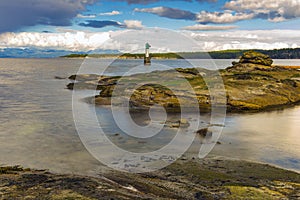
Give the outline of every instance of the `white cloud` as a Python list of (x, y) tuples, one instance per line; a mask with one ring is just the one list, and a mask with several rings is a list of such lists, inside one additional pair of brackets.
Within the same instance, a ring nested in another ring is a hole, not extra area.
[(224, 7), (233, 10), (243, 11), (246, 10), (271, 10), (275, 11), (279, 9), (280, 8), (286, 9), (288, 8), (294, 10), (294, 11), (299, 9), (298, 6), (300, 5), (300, 1), (296, 0), (230, 0), (232, 1), (227, 2)]
[(0, 34), (0, 48), (20, 48), (31, 47), (51, 49), (60, 49), (78, 51), (87, 51), (99, 49), (106, 50), (118, 50), (122, 52), (142, 52), (144, 48), (145, 43), (148, 42), (152, 45), (152, 52), (162, 52), (205, 51), (231, 49), (250, 49), (257, 48), (261, 49), (290, 48), (300, 47), (300, 30), (262, 30), (244, 31), (238, 30), (222, 32), (204, 32), (206, 33), (187, 31), (182, 31), (178, 32), (162, 29), (150, 29), (145, 28), (137, 30), (130, 30), (128, 29), (116, 31), (102, 32), (84, 32), (46, 33), (27, 32), (19, 33), (8, 33)]
[(231, 12), (233, 11), (217, 12), (213, 12), (201, 11), (197, 16), (197, 21), (201, 23), (217, 23), (221, 24), (226, 23), (232, 23), (238, 21), (249, 19), (252, 19), (255, 15), (256, 14), (250, 13), (240, 13), (242, 12), (235, 13)]
[(89, 33), (81, 32), (73, 33), (75, 32), (57, 33), (40, 33), (23, 32), (19, 33), (5, 33), (0, 35), (0, 48), (8, 48), (29, 47), (48, 48), (61, 49), (82, 51), (85, 50), (92, 50), (97, 48), (101, 48), (105, 41), (106, 41), (110, 38), (108, 32), (96, 33)]
[(121, 12), (113, 10), (114, 11), (102, 13), (99, 13), (100, 16), (111, 16), (123, 14)]
[(250, 31), (246, 30), (242, 31), (238, 30), (236, 31), (228, 31), (223, 33), (217, 32), (207, 32), (204, 36), (202, 33), (186, 32), (184, 33), (190, 36), (197, 41), (198, 44), (208, 51), (213, 50), (239, 49), (270, 49), (287, 48), (291, 48), (300, 47), (300, 30), (254, 30)]
[(142, 24), (142, 22), (137, 20), (124, 20), (124, 26), (125, 24), (126, 28), (131, 29), (140, 29), (144, 27)]
[(286, 20), (300, 17), (300, 1), (298, 0), (232, 0), (228, 2), (223, 6), (227, 9), (228, 9), (241, 12), (250, 11), (256, 14), (256, 17), (269, 19), (269, 21), (278, 22), (280, 22)]
[(87, 15), (77, 14), (77, 16), (75, 17), (80, 18), (94, 18), (97, 16), (93, 14), (91, 15)]
[(197, 25), (183, 27), (182, 29), (185, 30), (197, 31), (201, 31), (201, 30), (203, 31), (208, 30), (206, 31), (213, 30), (228, 30), (237, 28), (237, 26), (215, 26), (209, 25), (195, 24)]

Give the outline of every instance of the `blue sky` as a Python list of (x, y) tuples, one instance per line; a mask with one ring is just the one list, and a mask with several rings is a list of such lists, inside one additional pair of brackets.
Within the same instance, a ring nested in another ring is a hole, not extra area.
[[(83, 27), (78, 24), (83, 23), (88, 20), (107, 21), (115, 21), (122, 22), (125, 20), (138, 20), (142, 22), (144, 26), (149, 27), (156, 27), (172, 29), (177, 30), (185, 26), (190, 26), (196, 23), (192, 20), (176, 19), (172, 19), (165, 17), (161, 17), (157, 15), (149, 13), (136, 12), (135, 9), (139, 9), (161, 7), (171, 8), (185, 10), (191, 12), (196, 13), (202, 10), (211, 11), (221, 11), (225, 1), (224, 0), (212, 3), (204, 2), (206, 1), (200, 3), (196, 1), (189, 2), (185, 1), (159, 1), (151, 3), (146, 4), (142, 3), (140, 4), (136, 3), (132, 4), (125, 1), (112, 1), (104, 0), (102, 1), (98, 1), (91, 5), (87, 5), (85, 10), (79, 12), (77, 16), (72, 19), (72, 26), (65, 26), (66, 29), (79, 30), (99, 31), (101, 29), (101, 31), (118, 30), (116, 29), (121, 29), (113, 26), (107, 26), (102, 28)], [(55, 31), (56, 26), (40, 25), (25, 27), (15, 31), (35, 31), (39, 32), (46, 31)], [(114, 11), (116, 11), (120, 14), (115, 14), (108, 15)]]
[[(186, 1), (182, 0), (168, 1), (158, 1), (154, 2), (148, 1), (135, 1), (136, 3), (132, 3), (125, 1), (113, 1), (103, 0), (101, 1), (96, 1), (91, 4), (87, 4), (84, 9), (78, 10), (76, 15), (70, 19), (71, 24), (66, 26), (61, 26), (61, 27), (74, 30), (105, 31), (121, 29), (124, 28), (107, 24), (107, 26), (94, 28), (96, 27), (83, 26), (79, 25), (89, 21), (97, 21), (102, 22), (106, 21), (123, 23), (126, 20), (139, 20), (146, 27), (155, 27), (166, 28), (175, 30), (179, 30), (187, 26), (192, 26), (198, 24), (203, 24), (213, 26), (221, 26), (236, 27), (233, 29), (244, 30), (252, 30), (285, 29), (300, 29), (300, 20), (298, 15), (291, 18), (278, 21), (273, 21), (267, 17), (254, 17), (243, 20), (238, 20), (228, 23), (216, 23), (208, 21), (206, 22), (197, 22), (197, 20), (185, 19), (184, 17), (180, 19), (173, 19), (170, 17), (176, 13), (176, 10), (172, 13), (167, 14), (168, 16), (159, 16), (159, 11), (155, 14), (150, 11), (146, 12), (141, 12), (136, 10), (161, 8), (169, 9), (177, 9), (177, 12), (184, 11), (192, 13), (196, 15), (203, 11), (212, 13), (216, 12), (221, 13), (226, 12), (227, 8), (225, 7), (226, 3), (235, 1), (229, 0), (205, 1)], [(34, 31), (39, 32), (46, 31), (55, 32), (57, 26), (42, 25), (38, 24), (31, 26), (25, 26), (17, 28), (12, 31)], [(250, 8), (242, 13), (247, 13), (252, 12)], [(238, 11), (233, 10), (231, 14), (235, 15)], [(149, 3), (138, 3), (139, 2), (151, 2)], [(260, 9), (264, 9), (263, 5)], [(276, 0), (271, 1), (276, 2)]]
[[(277, 48), (300, 47), (300, 0), (294, 0), (176, 0), (98, 0), (11, 0), (9, 1), (0, 1), (0, 50), (11, 48), (27, 48), (54, 49), (78, 51), (97, 50), (118, 50), (121, 44), (116, 42), (113, 37), (121, 33), (127, 33), (136, 34), (138, 38), (145, 33), (145, 29), (158, 27), (179, 32), (195, 40), (206, 50), (218, 50), (230, 48), (261, 48), (268, 49)], [(103, 42), (109, 39), (109, 44)]]

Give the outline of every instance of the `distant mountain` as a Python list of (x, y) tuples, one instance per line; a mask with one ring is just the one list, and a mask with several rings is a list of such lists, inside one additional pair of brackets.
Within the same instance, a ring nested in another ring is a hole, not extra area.
[(87, 52), (83, 51), (72, 51), (64, 50), (50, 49), (30, 48), (3, 48), (5, 49), (0, 49), (0, 58), (55, 58), (60, 57), (65, 55), (74, 54), (94, 53), (100, 54), (107, 53), (117, 53), (117, 51), (105, 50), (99, 50)]

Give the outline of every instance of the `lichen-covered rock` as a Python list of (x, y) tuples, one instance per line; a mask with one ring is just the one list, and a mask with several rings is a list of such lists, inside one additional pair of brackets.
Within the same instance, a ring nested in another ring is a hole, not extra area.
[[(137, 110), (147, 110), (151, 107), (156, 106), (164, 107), (169, 112), (181, 112), (181, 108), (185, 111), (196, 111), (197, 106), (201, 112), (209, 112), (214, 100), (211, 96), (206, 82), (215, 82), (214, 77), (210, 75), (213, 71), (201, 69), (183, 69), (179, 68), (175, 70), (161, 71), (157, 71), (145, 74), (137, 74), (120, 78), (116, 76), (110, 77), (97, 77), (95, 81), (89, 79), (82, 81), (77, 81), (78, 86), (88, 89), (95, 88), (95, 83), (98, 83), (97, 88), (101, 90), (100, 94), (88, 101), (100, 105), (105, 105), (126, 106), (125, 102), (129, 102), (130, 109)], [(249, 63), (238, 63), (231, 67), (220, 71), (226, 90), (225, 102), (220, 102), (223, 104), (227, 103), (227, 111), (232, 112), (238, 112), (261, 111), (271, 109), (276, 109), (300, 103), (300, 81), (294, 78), (300, 77), (300, 71), (295, 69), (288, 69), (277, 66), (271, 66)], [(191, 90), (186, 86), (188, 81), (193, 90)], [(208, 74), (204, 78), (201, 73)], [(90, 76), (82, 76), (85, 78)]]
[(244, 53), (240, 59), (239, 63), (249, 63), (261, 65), (267, 66), (271, 66), (273, 64), (273, 60), (267, 55), (258, 52), (252, 51), (248, 51)]

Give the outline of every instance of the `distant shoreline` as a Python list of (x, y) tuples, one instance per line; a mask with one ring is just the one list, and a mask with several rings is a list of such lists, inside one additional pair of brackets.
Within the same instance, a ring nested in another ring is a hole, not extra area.
[[(150, 55), (152, 59), (239, 59), (241, 55), (245, 52), (250, 50), (225, 50), (223, 51), (198, 52), (177, 52), (171, 53), (173, 52), (167, 53), (151, 53)], [(74, 53), (66, 55), (59, 57), (66, 58), (87, 58), (85, 57), (93, 58), (120, 59), (144, 59), (144, 53), (138, 53), (130, 54), (132, 53), (116, 54), (94, 54), (80, 53), (78, 54)], [(262, 50), (254, 50), (256, 51), (268, 55), (273, 59), (300, 59), (300, 48), (293, 49), (289, 48), (287, 49)]]

